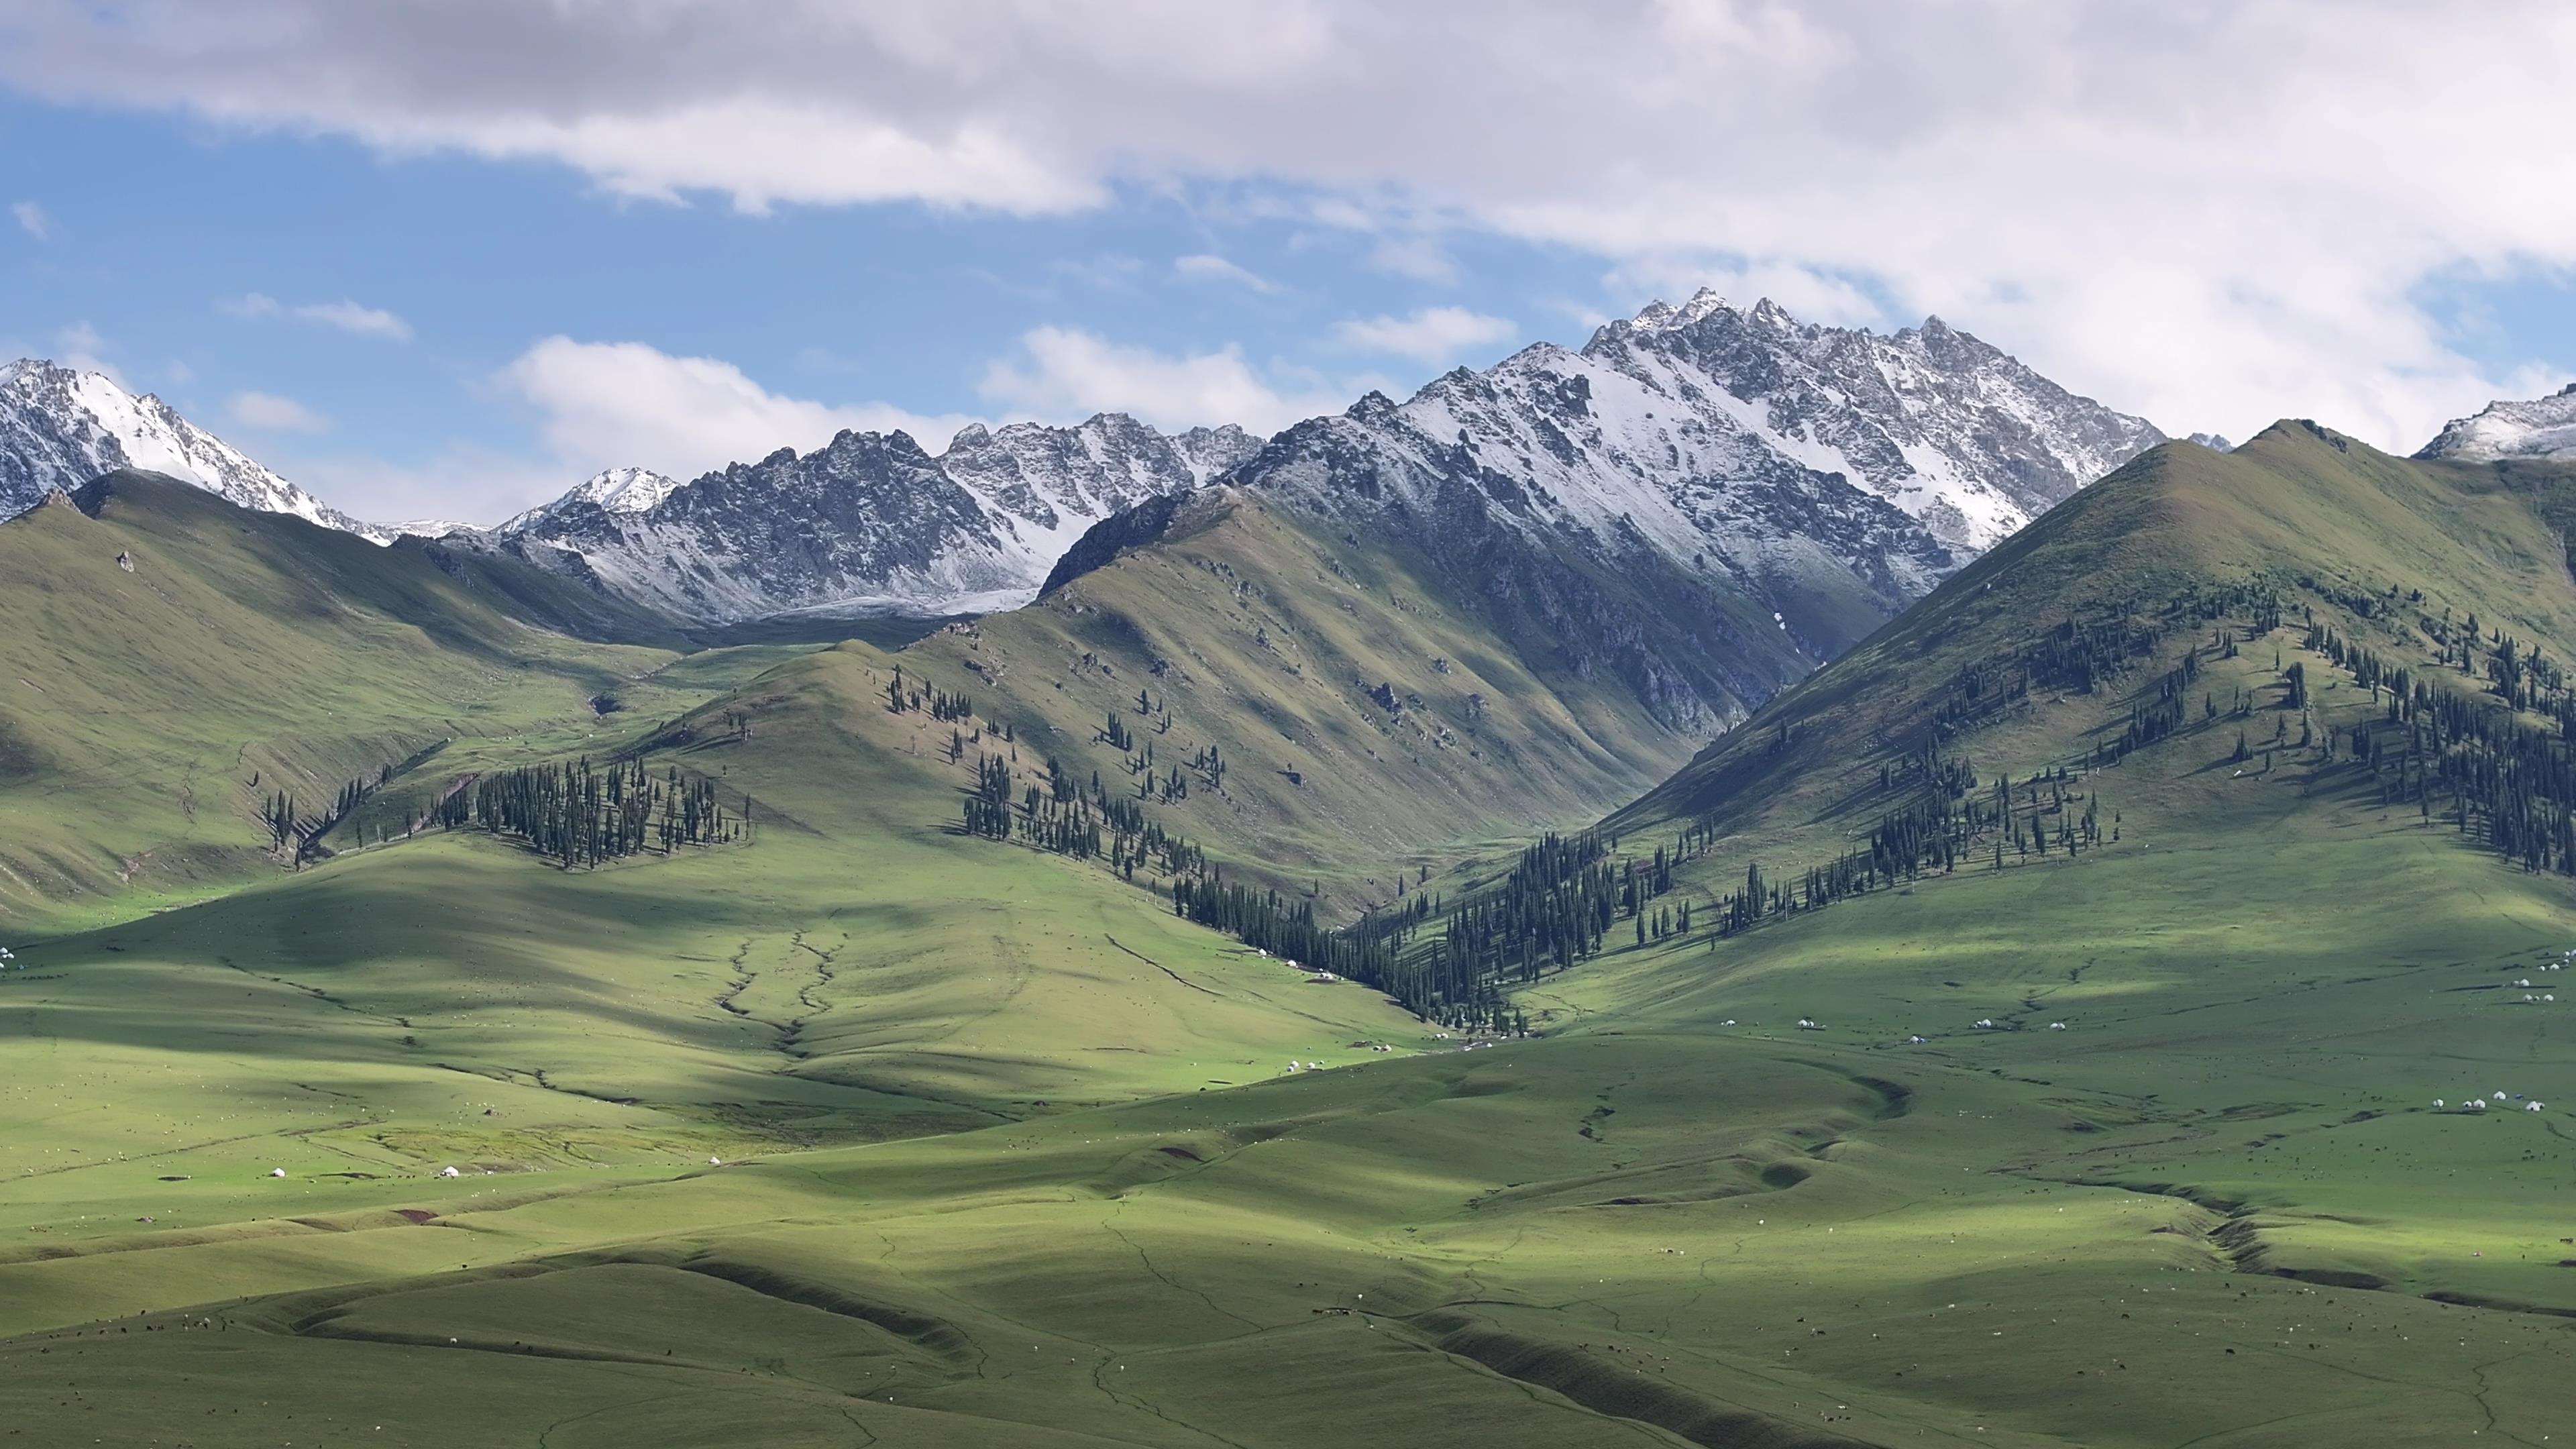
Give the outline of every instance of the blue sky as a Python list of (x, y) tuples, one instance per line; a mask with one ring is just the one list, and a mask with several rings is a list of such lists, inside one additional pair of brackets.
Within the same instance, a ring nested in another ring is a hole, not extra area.
[[(539, 483), (570, 486), (548, 462), (543, 413), (501, 376), (543, 338), (643, 344), (669, 356), (721, 358), (773, 393), (839, 405), (883, 404), (931, 422), (922, 440), (936, 452), (955, 418), (1082, 417), (1092, 399), (991, 384), (996, 362), (1032, 372), (1018, 342), (1033, 327), (1065, 328), (1173, 360), (1231, 349), (1283, 401), (1338, 407), (1369, 386), (1406, 390), (1460, 361), (1482, 367), (1535, 337), (1576, 344), (1608, 309), (1633, 310), (1645, 292), (1609, 283), (1600, 257), (1505, 238), (1465, 234), (1388, 257), (1372, 235), (1257, 214), (1219, 189), (1198, 197), (1136, 189), (1069, 216), (1015, 217), (906, 203), (742, 211), (708, 196), (669, 201), (615, 196), (560, 163), (381, 153), (348, 140), (247, 132), (176, 117), (0, 100), (10, 199), (36, 207), (36, 223), (0, 231), (0, 351), (92, 360), (280, 468), (365, 494), (460, 458), (534, 460)], [(1192, 410), (1189, 400), (1101, 397), (1098, 404), (1155, 410), (1164, 426), (1242, 422), (1275, 427), (1301, 409), (1265, 406), (1256, 417)], [(244, 393), (297, 403), (310, 419), (248, 421), (231, 401)], [(1428, 312), (1470, 313), (1473, 323), (1361, 333), (1352, 328)], [(715, 457), (636, 457), (633, 462), (685, 471)], [(822, 436), (772, 439), (806, 449)], [(393, 496), (434, 507), (436, 494)]]
[(2278, 415), (2312, 415), (2394, 448), (2495, 396), (2551, 391), (2576, 371), (2576, 205), (2552, 185), (2576, 32), (2552, 7), (2508, 5), (2437, 27), (2403, 4), (2122, 6), (1975, 0), (1922, 15), (1763, 0), (1608, 0), (1577, 15), (1552, 6), (1108, 0), (984, 8), (794, 0), (754, 13), (696, 0), (645, 7), (331, 5), (324, 0), (27, 0), (0, 24), (0, 350), (105, 366), (342, 506), (368, 515), (497, 517), (615, 463), (686, 473), (856, 426), (910, 426), (935, 450), (958, 423), (1127, 409), (1165, 426), (1238, 421), (1263, 429), (1542, 339), (1579, 344), (1594, 321), (1706, 283), (1745, 303), (1769, 293), (1809, 320), (1894, 328), (1936, 311), (2083, 391), (2177, 431), (2247, 432)]

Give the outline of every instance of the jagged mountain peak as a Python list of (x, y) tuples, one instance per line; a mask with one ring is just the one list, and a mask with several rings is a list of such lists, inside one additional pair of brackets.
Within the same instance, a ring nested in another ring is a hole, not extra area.
[(127, 467), (157, 472), (186, 481), (250, 509), (289, 514), (386, 543), (395, 535), (336, 510), (191, 422), (156, 394), (134, 394), (104, 372), (63, 366), (45, 359), (22, 358), (0, 366), (0, 517), (12, 516), (41, 502), (51, 489), (72, 489), (102, 474)]
[[(1563, 397), (1627, 398), (1618, 443), (1631, 457), (1687, 454), (1686, 438), (1750, 431), (1781, 456), (1857, 484), (1896, 505), (1955, 550), (1980, 551), (2164, 435), (2149, 424), (2070, 393), (1986, 342), (1935, 317), (1892, 334), (1804, 323), (1770, 297), (1740, 310), (1709, 288), (1679, 306), (1660, 301), (1598, 328), (1579, 354), (1533, 346), (1498, 365), (1493, 376), (1554, 374)], [(1456, 396), (1467, 389), (1445, 381), (1434, 388)]]
[(681, 485), (678, 480), (648, 469), (630, 466), (605, 470), (587, 481), (574, 491), (575, 495), (597, 503), (605, 510), (617, 513), (647, 512)]
[[(819, 611), (939, 613), (1008, 607), (1031, 596), (1059, 557), (1092, 525), (1142, 501), (1195, 488), (1238, 466), (1259, 450), (1260, 441), (1232, 424), (1167, 435), (1124, 413), (1100, 413), (1068, 427), (1026, 422), (961, 426), (936, 456), (906, 431), (845, 429), (810, 454), (782, 447), (755, 463), (735, 463), (682, 484), (649, 473), (630, 483), (607, 473), (503, 526), (500, 539), (519, 554), (690, 620), (727, 622), (774, 613)], [(609, 507), (609, 493), (639, 506)]]
[(2551, 395), (2531, 401), (2497, 400), (2473, 416), (2452, 421), (2414, 456), (2427, 459), (2443, 458), (2473, 462), (2491, 462), (2509, 458), (2576, 458), (2576, 382)]

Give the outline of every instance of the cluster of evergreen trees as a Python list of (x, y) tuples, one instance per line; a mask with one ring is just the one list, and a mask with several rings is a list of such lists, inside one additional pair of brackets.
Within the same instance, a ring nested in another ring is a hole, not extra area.
[(1388, 991), (1420, 1015), (1429, 1015), (1419, 997), (1408, 995), (1400, 983), (1396, 962), (1408, 937), (1429, 909), (1428, 896), (1392, 911), (1367, 913), (1360, 922), (1335, 930), (1317, 925), (1312, 901), (1292, 901), (1276, 891), (1223, 881), (1221, 870), (1212, 868), (1177, 876), (1172, 891), (1176, 915), (1227, 932), (1250, 944), (1312, 969), (1325, 970)]
[(280, 791), (272, 794), (263, 809), (263, 821), (269, 832), (272, 849), (283, 849), (290, 839), (299, 839), (295, 802), (291, 793)]
[[(1531, 982), (1550, 969), (1562, 970), (1597, 951), (1617, 916), (1623, 893), (1631, 903), (1636, 899), (1634, 883), (1611, 857), (1603, 838), (1589, 833), (1570, 837), (1551, 834), (1525, 849), (1503, 883), (1448, 911), (1442, 937), (1424, 972), (1428, 994), (1447, 1000), (1472, 1000), (1504, 981)], [(1669, 889), (1669, 867), (1659, 861), (1656, 878)]]
[(973, 714), (971, 697), (963, 693), (949, 693), (916, 681), (907, 684), (901, 666), (897, 664), (888, 682), (886, 694), (888, 711), (892, 713), (928, 712), (934, 720), (946, 723), (965, 721)]
[(1047, 760), (1048, 786), (1027, 785), (1016, 804), (1012, 799), (1013, 773), (1005, 757), (987, 754), (979, 760), (976, 786), (962, 803), (965, 833), (999, 841), (1015, 840), (1038, 849), (1082, 859), (1101, 858), (1123, 877), (1132, 881), (1139, 867), (1167, 877), (1204, 868), (1204, 857), (1197, 847), (1151, 818), (1136, 799), (1111, 796), (1095, 772), (1087, 789), (1079, 786), (1054, 758)]
[(1712, 940), (1740, 932), (1769, 917), (1819, 909), (1851, 896), (1952, 872), (1983, 862), (1989, 869), (2002, 869), (2008, 849), (2020, 860), (2057, 853), (2072, 855), (2105, 842), (2097, 795), (2073, 789), (2083, 778), (2065, 766), (2053, 766), (2017, 784), (1998, 777), (1989, 789), (1971, 789), (1955, 797), (1932, 793), (1882, 817), (1867, 839), (1835, 858), (1786, 877), (1765, 878), (1757, 862), (1749, 865), (1744, 885), (1717, 902)]
[(743, 839), (753, 821), (752, 801), (744, 796), (738, 812), (727, 812), (711, 778), (683, 776), (675, 765), (657, 780), (639, 758), (596, 769), (587, 757), (559, 764), (523, 767), (481, 777), (446, 796), (431, 813), (432, 824), (451, 829), (471, 827), (522, 841), (541, 856), (559, 862), (566, 870), (656, 850), (666, 856), (682, 845), (715, 845)]
[(268, 830), (272, 849), (283, 850), (293, 846), (292, 862), (298, 867), (317, 853), (328, 855), (320, 841), (355, 813), (366, 800), (396, 776), (407, 772), (443, 751), (451, 741), (441, 740), (402, 761), (383, 765), (372, 775), (347, 780), (335, 795), (331, 808), (317, 819), (301, 819), (293, 793), (282, 791), (273, 793), (263, 808), (262, 819)]
[[(2561, 676), (2538, 654), (2499, 632), (2481, 636), (2473, 614), (2465, 631), (2436, 636), (2441, 665), (2475, 676), (2481, 668), (2496, 697), (2492, 703), (2436, 684), (2321, 625), (2310, 624), (2307, 646), (2332, 660), (2386, 706), (2381, 717), (2333, 734), (2327, 748), (2343, 744), (2354, 763), (2368, 767), (2382, 804), (2414, 803), (2428, 822), (2439, 813), (2460, 831), (2529, 869), (2576, 875), (2576, 701), (2570, 701)], [(2552, 715), (2555, 730), (2526, 725), (2518, 711)]]

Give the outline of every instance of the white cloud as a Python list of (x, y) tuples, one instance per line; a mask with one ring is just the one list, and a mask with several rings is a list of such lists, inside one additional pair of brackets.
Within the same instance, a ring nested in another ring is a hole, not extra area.
[(1264, 378), (1235, 348), (1176, 356), (1112, 342), (1090, 332), (1050, 326), (1024, 332), (1015, 355), (989, 363), (981, 384), (982, 394), (1005, 411), (1069, 423), (1096, 412), (1119, 411), (1166, 430), (1233, 422), (1265, 434), (1305, 417), (1346, 408), (1354, 392), (1325, 379), (1292, 376), (1283, 385)]
[[(308, 455), (282, 459), (307, 486), (352, 512), (375, 518), (443, 518), (492, 523), (562, 492), (601, 469), (635, 464), (686, 480), (736, 461), (756, 461), (783, 446), (811, 452), (845, 429), (906, 432), (931, 454), (941, 453), (959, 428), (991, 420), (960, 414), (924, 415), (882, 403), (830, 403), (773, 393), (727, 360), (673, 355), (637, 342), (585, 342), (554, 335), (531, 346), (491, 379), (498, 390), (533, 414), (542, 457), (520, 457), (457, 444), (424, 463), (402, 465), (363, 456)], [(1072, 423), (1097, 411), (1126, 411), (1164, 428), (1235, 421), (1263, 432), (1315, 413), (1340, 409), (1362, 389), (1387, 384), (1375, 374), (1331, 380), (1275, 368), (1267, 377), (1232, 349), (1175, 358), (1059, 327), (1024, 333), (1012, 355), (988, 366), (982, 392), (1008, 414)]]
[(1110, 253), (1087, 259), (1053, 258), (1046, 265), (1046, 270), (1051, 274), (1105, 291), (1129, 290), (1146, 267), (1142, 260), (1124, 254)]
[(310, 304), (294, 308), (295, 316), (358, 335), (383, 337), (395, 340), (409, 340), (413, 330), (402, 318), (386, 310), (367, 307), (348, 300), (332, 303)]
[(107, 376), (121, 387), (127, 386), (121, 372), (105, 357), (109, 344), (90, 323), (84, 320), (75, 322), (57, 332), (54, 338), (54, 359), (59, 365), (81, 371), (97, 372)]
[(536, 412), (540, 437), (564, 470), (554, 493), (603, 468), (634, 464), (686, 480), (734, 461), (756, 461), (783, 446), (810, 452), (844, 429), (908, 432), (927, 452), (939, 453), (957, 430), (976, 419), (959, 415), (925, 416), (881, 404), (834, 405), (771, 393), (731, 363), (709, 357), (676, 357), (641, 343), (592, 343), (555, 335), (539, 342), (500, 372), (498, 382)]
[(1279, 291), (1277, 284), (1222, 256), (1202, 253), (1182, 256), (1174, 260), (1173, 267), (1175, 274), (1185, 279), (1224, 282), (1242, 286), (1258, 293), (1269, 294)]
[(1488, 346), (1511, 338), (1517, 329), (1511, 321), (1453, 306), (1422, 308), (1405, 317), (1385, 316), (1346, 320), (1336, 325), (1333, 335), (1340, 344), (1353, 349), (1405, 356), (1431, 365), (1447, 362), (1472, 349)]
[(320, 433), (330, 429), (329, 419), (291, 398), (263, 392), (246, 390), (233, 393), (226, 406), (232, 418), (243, 426), (264, 430), (309, 433)]
[(1603, 284), (1612, 294), (1641, 301), (1657, 297), (1678, 301), (1706, 287), (1744, 306), (1766, 296), (1788, 309), (1801, 321), (1836, 326), (1864, 326), (1884, 322), (1881, 305), (1849, 279), (1790, 263), (1744, 264), (1681, 256), (1644, 256), (1621, 260), (1604, 275)]
[(1460, 274), (1455, 260), (1438, 237), (1424, 234), (1380, 239), (1369, 252), (1368, 264), (1376, 270), (1432, 283), (1447, 284), (1457, 282)]
[(33, 201), (19, 201), (11, 204), (10, 211), (19, 226), (31, 237), (40, 242), (50, 239), (52, 227), (51, 218), (39, 204)]
[(252, 320), (286, 315), (357, 335), (407, 341), (414, 335), (407, 321), (385, 309), (367, 307), (350, 300), (289, 306), (266, 294), (251, 292), (241, 297), (217, 301), (217, 309), (231, 316)]
[(433, 519), (490, 525), (515, 514), (534, 503), (558, 496), (579, 479), (557, 462), (512, 455), (469, 444), (451, 443), (421, 462), (400, 464), (367, 454), (304, 452), (283, 441), (263, 445), (260, 458), (334, 505), (362, 518), (386, 522)]
[(393, 154), (433, 149), (560, 162), (623, 196), (721, 196), (738, 208), (901, 200), (1027, 215), (1100, 205), (1131, 188), (1265, 190), (1305, 200), (1304, 221), (1369, 234), (1373, 265), (1436, 281), (1455, 276), (1461, 237), (1494, 232), (1633, 268), (1807, 280), (1830, 300), (1843, 286), (1899, 323), (1935, 310), (2078, 388), (2183, 429), (2244, 433), (2278, 414), (2313, 414), (2388, 446), (2410, 446), (2500, 385), (2457, 351), (2421, 301), (2427, 277), (2576, 268), (2576, 191), (2562, 186), (2566, 75), (2576, 71), (2576, 9), (2547, 0), (2430, 7), (2407, 0), (1965, 0), (1939, 5), (1620, 0), (1570, 7), (1515, 0), (1002, 3), (666, 0), (643, 6), (460, 0), (433, 8), (332, 0), (126, 0), (117, 6), (42, 5), (12, 19), (0, 79), (43, 98), (183, 111), (224, 125), (348, 135)]

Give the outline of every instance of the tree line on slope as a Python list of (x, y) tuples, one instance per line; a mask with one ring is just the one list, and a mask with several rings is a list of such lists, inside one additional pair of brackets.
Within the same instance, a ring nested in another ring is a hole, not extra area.
[(478, 777), (468, 786), (445, 795), (431, 811), (427, 822), (444, 829), (472, 828), (521, 842), (538, 855), (570, 869), (653, 852), (668, 856), (680, 847), (717, 845), (745, 839), (753, 820), (753, 802), (745, 795), (737, 811), (727, 811), (711, 778), (685, 775), (675, 765), (657, 780), (639, 757), (598, 768), (586, 757), (557, 764), (527, 766)]

